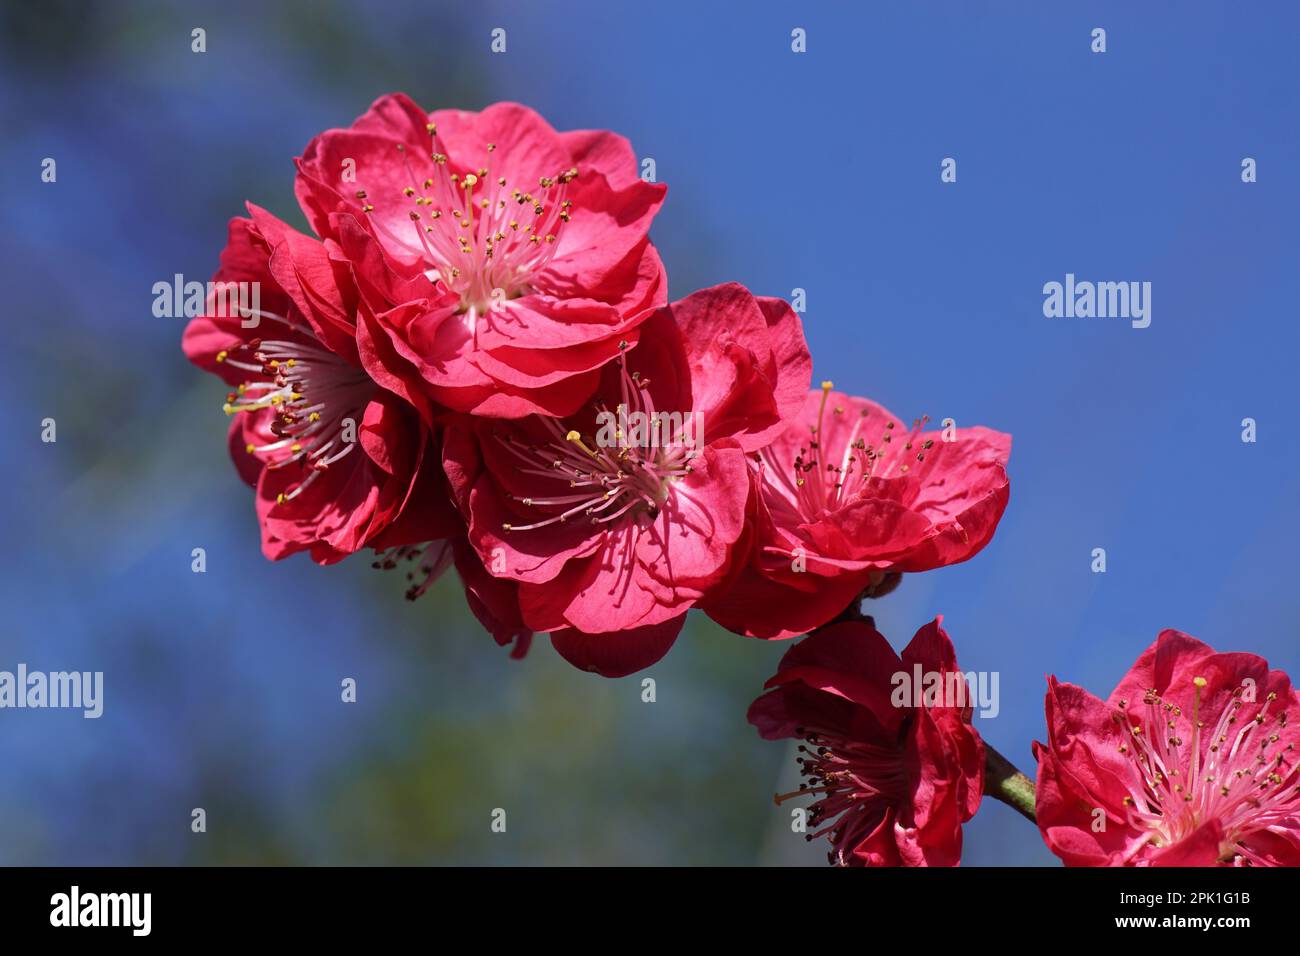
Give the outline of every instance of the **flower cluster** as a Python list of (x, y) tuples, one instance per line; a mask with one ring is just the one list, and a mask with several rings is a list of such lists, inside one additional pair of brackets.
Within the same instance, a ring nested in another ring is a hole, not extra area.
[(521, 656), (535, 633), (548, 635), (559, 654), (580, 668), (617, 678), (651, 665), (670, 648), (693, 607), (740, 635), (788, 638), (826, 624), (865, 594), (880, 593), (900, 575), (965, 560), (986, 545), (1007, 503), (1009, 437), (984, 429), (927, 431), (862, 398), (810, 386), (812, 365), (800, 318), (789, 305), (730, 282), (668, 302), (666, 271), (648, 233), (667, 187), (640, 179), (630, 143), (608, 131), (557, 132), (533, 111), (516, 104), (427, 113), (402, 94), (382, 97), (350, 127), (318, 135), (298, 160), (295, 193), (314, 234), (301, 233), (257, 206), (233, 221), (214, 283), (257, 283), (257, 308), (226, 316), (215, 299), (186, 329), (183, 346), (192, 361), (226, 380), (231, 450), (238, 471), (254, 488), (265, 556), (274, 560), (302, 550), (326, 564), (369, 549), (377, 566), (407, 568), (412, 598), (454, 564), (473, 611), (499, 642)]
[(229, 312), (216, 294), (183, 333), (187, 357), (228, 384), (229, 447), (239, 475), (253, 487), (264, 555), (273, 560), (304, 551), (324, 565), (367, 551), (377, 567), (406, 569), (412, 599), (453, 566), (472, 611), (497, 642), (523, 657), (537, 633), (578, 668), (617, 678), (652, 665), (671, 648), (692, 608), (739, 635), (772, 640), (810, 635), (792, 646), (748, 715), (763, 738), (797, 738), (804, 784), (776, 801), (807, 797), (805, 836), (828, 838), (831, 862), (842, 865), (957, 865), (963, 828), (989, 793), (1034, 819), (1049, 849), (1069, 865), (1300, 865), (1300, 703), (1286, 676), (1251, 654), (1221, 654), (1187, 635), (1165, 630), (1105, 702), (1075, 686), (1049, 679), (1046, 743), (1036, 743), (1037, 785), (1018, 772), (974, 730), (971, 686), (939, 618), (924, 626), (898, 655), (859, 606), (896, 588), (901, 576), (966, 561), (988, 545), (1008, 504), (1010, 436), (989, 429), (907, 423), (871, 400), (812, 384), (812, 363), (799, 315), (787, 304), (729, 282), (669, 302), (665, 268), (648, 234), (667, 189), (639, 178), (629, 142), (607, 131), (558, 132), (520, 104), (427, 113), (403, 95), (384, 96), (349, 128), (324, 132), (298, 158), (295, 191), (312, 233), (298, 231), (257, 206), (232, 221), (213, 286), (251, 284), (259, 293)]

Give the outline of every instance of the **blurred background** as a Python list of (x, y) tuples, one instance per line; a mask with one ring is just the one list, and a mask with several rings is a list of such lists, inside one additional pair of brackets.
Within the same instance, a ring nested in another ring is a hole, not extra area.
[[(0, 498), (0, 669), (104, 671), (105, 715), (96, 721), (68, 711), (0, 711), (0, 864), (804, 864), (824, 861), (824, 845), (806, 846), (770, 796), (798, 785), (789, 748), (757, 739), (744, 713), (786, 647), (732, 637), (699, 616), (656, 667), (657, 702), (642, 703), (640, 676), (611, 682), (571, 669), (540, 639), (524, 661), (510, 661), (470, 616), (454, 579), (409, 605), (401, 578), (373, 570), (364, 556), (325, 570), (301, 556), (273, 565), (260, 557), (251, 496), (227, 460), (222, 384), (191, 367), (178, 348), (183, 320), (152, 317), (152, 283), (211, 275), (231, 217), (250, 199), (298, 225), (291, 159), (323, 128), (348, 125), (379, 94), (402, 89), (428, 109), (522, 100), (560, 129), (602, 127), (626, 134), (670, 189), (652, 234), (668, 267), (673, 297), (732, 278), (767, 296), (804, 288), (815, 378), (878, 400), (899, 415), (988, 425), (1014, 434), (1011, 505), (992, 544), (971, 563), (918, 576), (867, 609), (898, 648), (931, 616), (942, 612), (964, 668), (1000, 672), (1000, 715), (976, 724), (987, 739), (1031, 775), (1030, 740), (1043, 737), (1042, 696), (1049, 672), (1105, 695), (1162, 627), (1179, 627), (1224, 650), (1252, 650), (1300, 678), (1296, 541), (1300, 534), (1300, 457), (1296, 393), (1300, 148), (1293, 4), (1044, 4), (656, 3), (390, 2), (4, 3), (0, 35), (4, 207), (0, 257), (5, 303), (0, 449), (7, 484)], [(1070, 272), (1082, 279), (1152, 282), (1152, 324), (1043, 317), (1042, 286)], [(989, 800), (966, 830), (966, 864), (1053, 864), (1032, 826)], [(358, 681), (357, 703), (339, 702), (343, 677)], [(1242, 158), (1257, 159), (1258, 183), (1241, 183)], [(957, 159), (957, 183), (939, 182), (943, 158)], [(1107, 53), (1090, 52), (1092, 28), (1107, 29)], [(57, 183), (40, 182), (42, 158), (57, 159)], [(191, 573), (192, 548), (207, 549), (207, 573)], [(190, 832), (193, 807), (207, 810), (207, 833)], [(488, 827), (495, 807), (507, 809), (507, 834)], [(1257, 420), (1258, 442), (1240, 441), (1244, 417)], [(807, 53), (791, 52), (793, 28), (807, 30)], [(57, 443), (41, 443), (44, 418), (57, 420)], [(1107, 573), (1089, 570), (1096, 547), (1107, 549)], [(206, 30), (206, 53), (190, 52), (193, 28)], [(495, 27), (507, 30), (506, 53), (490, 52)]]

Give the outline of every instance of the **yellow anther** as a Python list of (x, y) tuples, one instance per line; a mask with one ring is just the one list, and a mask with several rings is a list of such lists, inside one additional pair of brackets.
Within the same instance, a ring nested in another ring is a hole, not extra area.
[(591, 457), (596, 458), (598, 457), (591, 449), (587, 447), (583, 441), (579, 432), (575, 430), (571, 430), (566, 435), (566, 440), (575, 444)]

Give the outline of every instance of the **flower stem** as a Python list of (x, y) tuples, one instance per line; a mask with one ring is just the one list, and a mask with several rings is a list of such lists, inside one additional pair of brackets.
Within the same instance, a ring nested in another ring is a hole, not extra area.
[(1035, 809), (1035, 784), (986, 741), (985, 744), (986, 756), (984, 790), (985, 794), (1001, 801), (1015, 809), (1032, 822), (1036, 822)]

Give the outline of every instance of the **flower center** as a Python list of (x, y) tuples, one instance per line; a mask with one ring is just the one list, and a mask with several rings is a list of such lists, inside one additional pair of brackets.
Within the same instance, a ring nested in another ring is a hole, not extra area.
[(828, 834), (833, 847), (827, 857), (832, 864), (845, 865), (853, 848), (873, 832), (889, 809), (900, 801), (905, 792), (906, 781), (901, 758), (897, 750), (861, 741), (848, 740), (834, 734), (799, 728), (795, 731), (807, 741), (799, 747), (799, 764), (806, 780), (798, 790), (775, 796), (777, 806), (786, 800), (811, 794), (821, 794), (809, 808), (809, 823), (820, 828), (804, 836), (809, 841)]
[[(626, 516), (655, 518), (676, 483), (692, 472), (690, 462), (701, 450), (694, 436), (672, 428), (656, 433), (656, 441), (630, 441), (621, 426), (608, 425), (593, 437), (574, 429), (565, 430), (555, 418), (540, 418), (550, 438), (537, 444), (525, 443), (501, 431), (494, 436), (517, 459), (519, 472), (566, 483), (571, 493), (511, 499), (538, 514), (538, 520), (525, 524), (503, 524), (505, 531), (527, 531), (585, 516), (592, 525), (606, 525)], [(593, 404), (597, 421), (622, 422), (635, 415), (640, 421), (656, 418), (648, 380), (626, 369), (623, 357), (616, 359), (622, 398), (618, 412), (611, 411), (602, 400)]]
[[(1121, 700), (1114, 718), (1126, 728), (1128, 741), (1118, 748), (1128, 758), (1131, 774), (1125, 799), (1130, 827), (1149, 830), (1149, 841), (1156, 847), (1168, 846), (1188, 836), (1209, 819), (1218, 819), (1226, 836), (1220, 848), (1222, 861), (1261, 862), (1249, 845), (1250, 835), (1296, 818), (1300, 810), (1300, 796), (1295, 763), (1286, 759), (1294, 744), (1281, 745), (1279, 734), (1268, 727), (1286, 728), (1287, 710), (1272, 713), (1278, 695), (1270, 692), (1262, 704), (1252, 707), (1239, 686), (1220, 715), (1203, 752), (1202, 730), (1207, 726), (1199, 712), (1201, 692), (1208, 682), (1202, 677), (1195, 677), (1193, 712), (1189, 722), (1177, 705), (1164, 701), (1155, 690), (1148, 690), (1143, 698), (1144, 711), (1137, 711)], [(1182, 736), (1190, 730), (1189, 742)]]
[[(795, 504), (802, 516), (811, 521), (842, 506), (868, 486), (872, 480), (906, 475), (914, 471), (914, 466), (924, 462), (933, 440), (918, 437), (929, 418), (924, 416), (914, 421), (911, 433), (901, 442), (894, 442), (896, 422), (887, 421), (883, 432), (870, 444), (862, 433), (869, 411), (862, 409), (845, 442), (842, 453), (837, 456), (832, 448), (824, 447), (825, 425), (829, 396), (834, 387), (832, 382), (824, 381), (817, 425), (810, 429), (810, 439), (789, 462), (777, 458), (776, 446), (770, 446), (759, 453), (765, 477), (779, 485), (784, 497)], [(843, 405), (830, 406), (831, 416), (846, 415)]]
[(364, 410), (377, 386), (366, 374), (319, 344), (310, 328), (273, 313), (261, 312), (260, 316), (281, 322), (307, 340), (257, 339), (217, 353), (216, 361), (249, 373), (249, 378), (228, 395), (223, 410), (228, 414), (269, 412), (267, 427), (275, 438), (263, 444), (247, 443), (246, 451), (259, 457), (267, 468), (278, 469), (298, 463), (307, 473), (301, 481), (277, 497), (278, 504), (294, 499), (324, 472), (353, 451)]
[[(572, 201), (566, 198), (569, 184), (579, 175), (573, 167), (538, 179), (536, 184), (511, 182), (491, 170), (495, 144), (488, 144), (483, 167), (462, 174), (450, 171), (447, 151), (439, 138), (435, 124), (428, 123), (432, 152), (419, 160), (425, 176), (417, 176), (408, 149), (398, 144), (408, 181), (401, 194), (414, 206), (408, 214), (429, 267), (426, 274), (458, 295), (467, 326), (476, 342), (478, 319), (502, 311), (503, 303), (536, 290), (534, 284), (553, 257), (559, 232), (572, 216)], [(362, 212), (370, 213), (374, 208), (363, 189), (356, 196), (363, 201)]]

